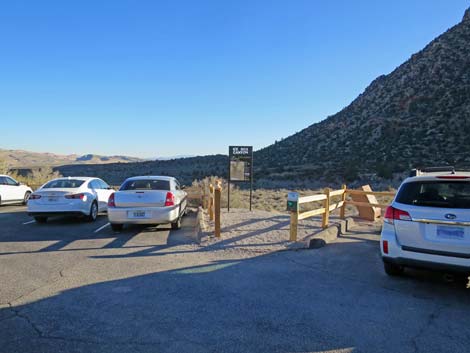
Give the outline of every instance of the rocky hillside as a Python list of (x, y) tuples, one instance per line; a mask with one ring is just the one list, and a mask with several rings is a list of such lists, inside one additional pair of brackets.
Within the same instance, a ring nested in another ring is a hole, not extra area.
[(322, 177), (338, 177), (353, 180), (360, 173), (376, 173), (380, 176), (390, 177), (392, 173), (407, 170), (413, 166), (454, 164), (470, 166), (470, 11), (469, 9), (461, 22), (434, 40), (391, 73), (377, 78), (363, 93), (348, 106), (338, 113), (256, 153), (256, 165), (263, 170), (263, 174), (282, 179)]
[(116, 163), (125, 163), (142, 161), (142, 159), (124, 156), (104, 156), (89, 154), (81, 156), (73, 154), (71, 155), (61, 155), (50, 153), (42, 153), (19, 150), (12, 150), (0, 149), (0, 162), (5, 164), (11, 168), (26, 168), (35, 167), (54, 166), (66, 164), (93, 164)]

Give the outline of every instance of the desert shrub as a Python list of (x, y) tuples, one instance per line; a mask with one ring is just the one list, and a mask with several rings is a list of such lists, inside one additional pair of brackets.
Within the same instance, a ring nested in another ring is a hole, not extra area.
[(55, 171), (50, 167), (44, 167), (40, 168), (34, 169), (26, 176), (20, 175), (16, 173), (10, 174), (13, 178), (20, 182), (24, 183), (28, 185), (34, 189), (36, 189), (48, 181), (56, 178), (61, 177), (60, 172)]
[(9, 167), (7, 163), (5, 162), (7, 161), (0, 160), (0, 174), (7, 174), (9, 170)]

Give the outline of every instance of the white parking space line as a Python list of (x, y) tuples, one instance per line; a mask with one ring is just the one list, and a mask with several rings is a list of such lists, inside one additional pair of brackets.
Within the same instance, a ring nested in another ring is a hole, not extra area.
[(25, 225), (37, 222), (34, 220), (30, 220), (32, 221), (29, 221), (22, 224)]
[(104, 225), (95, 230), (94, 233), (97, 233), (110, 225), (110, 223), (108, 223)]

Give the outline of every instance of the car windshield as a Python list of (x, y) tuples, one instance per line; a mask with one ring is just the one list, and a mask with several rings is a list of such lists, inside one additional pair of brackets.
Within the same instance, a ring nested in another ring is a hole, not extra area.
[(84, 182), (83, 180), (71, 179), (61, 179), (57, 180), (54, 180), (49, 182), (41, 188), (44, 188), (42, 189), (57, 188), (77, 188), (81, 186)]
[(396, 198), (397, 202), (410, 205), (433, 207), (470, 209), (470, 182), (456, 181), (417, 181), (407, 183), (402, 186)]
[(170, 183), (168, 180), (148, 179), (138, 179), (134, 180), (128, 180), (122, 185), (120, 189), (121, 191), (130, 190), (166, 190), (166, 191), (170, 190)]

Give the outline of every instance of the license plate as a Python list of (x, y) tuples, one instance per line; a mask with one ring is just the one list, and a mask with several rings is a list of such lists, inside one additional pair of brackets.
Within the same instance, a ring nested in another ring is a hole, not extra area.
[(145, 218), (146, 216), (146, 212), (144, 211), (130, 211), (129, 214), (130, 218)]
[(58, 201), (58, 198), (56, 197), (50, 197), (49, 196), (48, 201), (53, 202)]
[(437, 226), (437, 236), (438, 238), (451, 239), (455, 239), (459, 240), (464, 239), (465, 232), (465, 228), (461, 227), (440, 226)]

